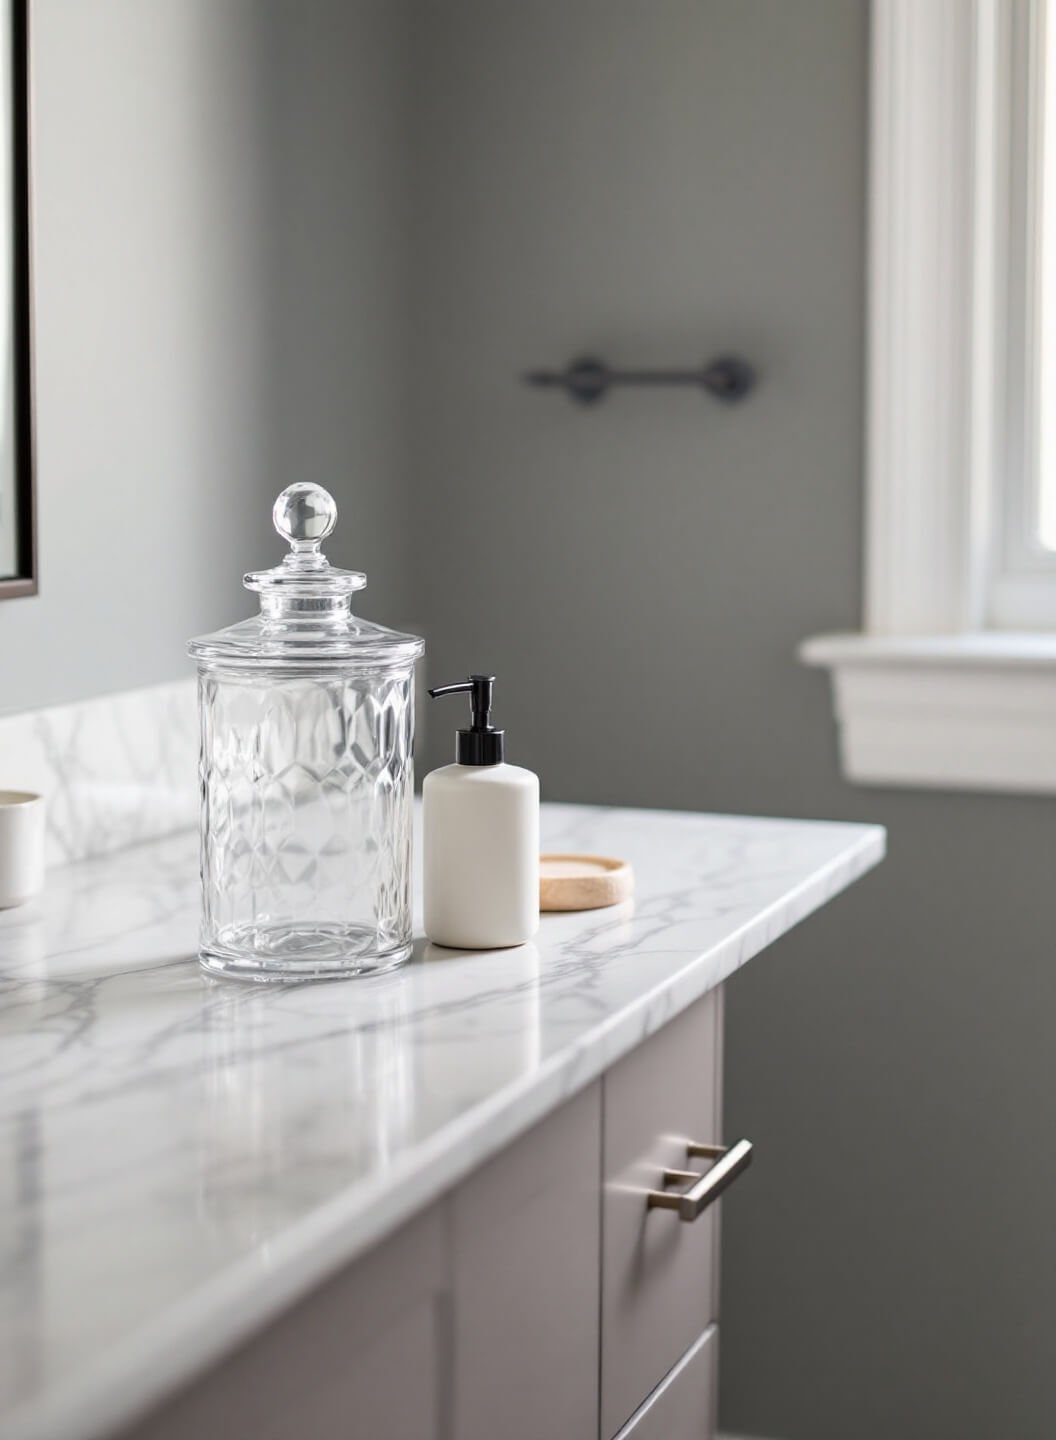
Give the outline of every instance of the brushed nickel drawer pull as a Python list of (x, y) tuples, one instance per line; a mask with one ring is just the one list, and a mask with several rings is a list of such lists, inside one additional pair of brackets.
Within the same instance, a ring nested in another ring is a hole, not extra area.
[(663, 1184), (678, 1184), (693, 1181), (691, 1188), (681, 1193), (658, 1190), (647, 1191), (647, 1207), (677, 1210), (680, 1220), (691, 1223), (751, 1164), (753, 1146), (749, 1140), (743, 1138), (730, 1147), (700, 1145), (691, 1143), (687, 1147), (688, 1155), (715, 1159), (716, 1163), (702, 1175), (681, 1170), (664, 1170)]

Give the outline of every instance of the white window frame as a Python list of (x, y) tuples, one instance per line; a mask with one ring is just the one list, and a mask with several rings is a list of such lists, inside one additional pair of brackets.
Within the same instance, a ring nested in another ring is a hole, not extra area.
[(1035, 382), (1010, 372), (1014, 356), (1028, 353), (1015, 319), (1031, 312), (1014, 283), (1024, 268), (1013, 252), (1015, 206), (1030, 203), (1011, 157), (1020, 153), (1024, 110), (1014, 76), (1034, 0), (872, 0), (870, 155), (864, 635), (815, 637), (800, 648), (805, 662), (831, 668), (844, 772), (854, 782), (1056, 792), (1056, 630), (1019, 634), (997, 628), (1020, 613), (1005, 582), (1024, 579), (1008, 561), (1016, 555), (1007, 532), (997, 544), (995, 485), (1014, 462), (1027, 475), (1022, 450), (1031, 416), (1017, 401)]
[[(1011, 222), (996, 255), (997, 322), (1004, 330), (994, 337), (1007, 387), (996, 396), (997, 445), (992, 485), (994, 526), (987, 586), (985, 621), (997, 629), (1056, 628), (1056, 553), (1041, 546), (1036, 531), (1039, 506), (1037, 440), (1041, 398), (1038, 371), (1041, 288), (1039, 156), (1036, 148), (1043, 118), (1041, 111), (1046, 29), (1053, 17), (1043, 0), (1005, 0), (998, 15), (998, 93), (1005, 90), (1000, 119), (1002, 127), (996, 158), (996, 201)], [(1010, 103), (1006, 94), (1010, 84), (1019, 103)]]

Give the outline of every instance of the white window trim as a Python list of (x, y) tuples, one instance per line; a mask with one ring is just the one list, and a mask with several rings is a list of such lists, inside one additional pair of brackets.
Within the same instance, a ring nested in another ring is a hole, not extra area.
[(994, 512), (1002, 527), (993, 537), (985, 619), (996, 628), (1056, 627), (1056, 554), (1040, 545), (1035, 529), (1039, 505), (1037, 440), (1041, 399), (1038, 367), (1042, 293), (1039, 249), (1041, 196), (1038, 185), (1041, 156), (1035, 151), (1043, 118), (1041, 111), (1047, 20), (1044, 0), (1005, 0), (996, 36), (1002, 48), (997, 65), (1005, 85), (1014, 84), (1020, 103), (1004, 103), (1000, 117), (1004, 129), (995, 161), (1001, 214), (1011, 218), (1011, 231), (1001, 239), (996, 280), (997, 318), (1004, 331), (995, 338), (995, 349), (1005, 344), (994, 370), (1006, 376), (1007, 388), (998, 405), (992, 488), (1003, 481), (1004, 494), (1000, 512)]
[(800, 647), (803, 662), (831, 668), (844, 774), (854, 782), (1056, 792), (1056, 633), (1026, 636), (986, 629), (993, 558), (988, 541), (993, 478), (1009, 438), (995, 383), (1004, 366), (1006, 237), (996, 219), (1008, 209), (1008, 65), (1012, 33), (1008, 5), (999, 0), (873, 0), (872, 15), (866, 473), (864, 635), (816, 637)]

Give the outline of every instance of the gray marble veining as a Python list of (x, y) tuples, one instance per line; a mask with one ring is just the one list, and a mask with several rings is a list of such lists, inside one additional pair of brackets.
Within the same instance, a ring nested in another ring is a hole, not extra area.
[(613, 910), (545, 917), (534, 944), (502, 952), (465, 955), (420, 943), (403, 971), (367, 980), (285, 988), (245, 987), (203, 978), (194, 960), (197, 907), (196, 840), (190, 833), (52, 871), (44, 899), (0, 916), (0, 1220), (0, 1434), (18, 1440), (102, 1435), (434, 1198), (882, 858), (885, 837), (878, 827), (546, 806), (543, 831), (547, 849), (625, 855), (636, 866), (637, 898)]

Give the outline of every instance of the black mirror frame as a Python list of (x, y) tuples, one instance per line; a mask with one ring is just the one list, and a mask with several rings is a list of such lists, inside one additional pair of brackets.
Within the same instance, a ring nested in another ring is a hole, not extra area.
[(14, 230), (12, 283), (14, 304), (14, 413), (16, 437), (17, 549), (17, 572), (12, 576), (0, 577), (0, 599), (32, 595), (38, 592), (33, 371), (33, 317), (31, 271), (31, 243), (29, 69), (28, 0), (11, 0), (12, 49), (13, 167), (12, 219)]

